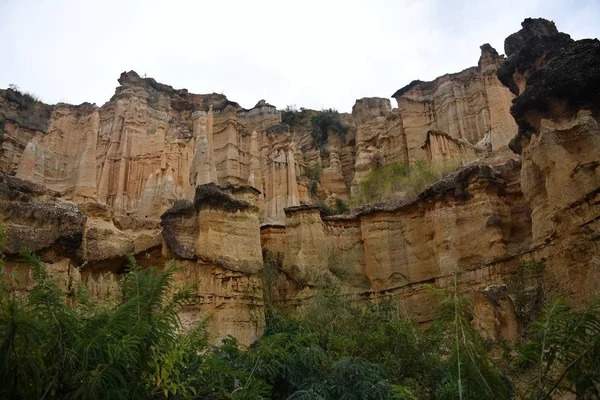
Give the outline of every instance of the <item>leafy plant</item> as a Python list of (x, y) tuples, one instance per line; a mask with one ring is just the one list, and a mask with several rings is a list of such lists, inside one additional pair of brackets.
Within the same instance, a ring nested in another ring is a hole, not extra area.
[(450, 293), (437, 292), (439, 308), (437, 324), (441, 323), (447, 338), (451, 344), (448, 361), (451, 366), (443, 380), (438, 396), (441, 399), (513, 399), (513, 391), (508, 381), (497, 372), (489, 356), (485, 343), (472, 324), (473, 315), (472, 310), (473, 306), (471, 298), (459, 295), (457, 286), (457, 277), (455, 276), (454, 292)]
[(319, 112), (311, 118), (312, 131), (311, 132), (314, 142), (317, 148), (321, 148), (327, 141), (329, 133), (332, 132), (338, 134), (343, 140), (349, 128), (341, 119), (341, 117), (337, 111), (333, 109), (327, 109)]
[(350, 210), (349, 206), (344, 201), (343, 199), (337, 198), (335, 200), (335, 213), (338, 214), (345, 214), (349, 212)]
[(522, 327), (526, 328), (531, 322), (537, 318), (544, 305), (544, 291), (543, 272), (544, 266), (541, 262), (535, 261), (524, 261), (519, 266), (513, 276), (509, 278), (507, 284), (514, 306), (516, 316), (518, 321)]
[(353, 203), (359, 205), (400, 198), (410, 200), (416, 199), (419, 194), (428, 187), (445, 176), (456, 170), (461, 164), (456, 161), (447, 161), (432, 163), (427, 163), (422, 161), (418, 161), (412, 165), (401, 163), (393, 163), (386, 165), (377, 167), (366, 176), (356, 187), (355, 193), (353, 195)]
[(549, 399), (557, 393), (572, 393), (583, 399), (600, 398), (600, 330), (600, 300), (592, 302), (586, 309), (578, 311), (570, 309), (564, 300), (554, 300), (541, 313), (539, 318), (530, 325), (530, 341), (523, 345), (520, 352), (522, 362), (533, 367), (537, 370), (536, 378), (529, 393), (532, 399)]
[(301, 122), (305, 115), (307, 110), (303, 108), (297, 109), (295, 105), (288, 105), (282, 112), (281, 110), (282, 123), (289, 125), (291, 127), (298, 126)]
[[(108, 398), (117, 399), (146, 398), (153, 393), (151, 382), (160, 385), (167, 380), (164, 370), (158, 372), (164, 382), (156, 382), (156, 361), (166, 354), (172, 354), (180, 339), (179, 332), (181, 327), (177, 312), (192, 299), (193, 288), (189, 286), (171, 292), (176, 266), (170, 265), (162, 272), (154, 268), (140, 270), (131, 256), (128, 264), (129, 272), (121, 284), (122, 302), (113, 308), (103, 307), (92, 301), (82, 285), (74, 285), (71, 295), (77, 302), (74, 306), (57, 282), (36, 256), (24, 253), (32, 271), (34, 284), (25, 296), (12, 296), (9, 288), (5, 285), (0, 296), (0, 381), (4, 383), (0, 388), (2, 398)], [(178, 388), (172, 383), (161, 389), (173, 394), (184, 390), (183, 380)]]

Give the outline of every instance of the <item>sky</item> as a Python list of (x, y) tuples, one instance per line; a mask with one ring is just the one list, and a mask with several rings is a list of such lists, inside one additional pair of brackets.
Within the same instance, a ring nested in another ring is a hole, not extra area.
[(221, 93), (248, 109), (262, 98), (281, 109), (289, 105), (316, 109), (330, 108), (349, 113), (356, 99), (364, 97), (389, 97), (398, 89), (416, 79), (429, 80), (476, 65), (480, 54), (479, 45), (489, 43), (502, 54), (505, 37), (520, 29), (520, 24), (525, 17), (543, 17), (554, 21), (560, 31), (568, 33), (575, 39), (600, 37), (600, 0), (451, 1), (447, 0), (230, 0), (224, 1), (184, 0), (0, 0), (0, 89), (13, 84), (49, 103), (63, 102), (78, 104), (86, 101), (102, 105), (113, 95), (121, 72), (132, 70), (177, 88), (185, 88), (194, 93)]

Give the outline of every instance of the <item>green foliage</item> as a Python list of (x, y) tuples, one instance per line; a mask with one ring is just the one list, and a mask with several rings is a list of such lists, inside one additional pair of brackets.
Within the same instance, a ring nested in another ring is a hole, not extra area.
[(318, 181), (314, 180), (313, 180), (311, 181), (310, 182), (309, 191), (311, 196), (316, 198), (319, 185)]
[(324, 202), (320, 202), (320, 207), (326, 215), (335, 215), (346, 214), (350, 212), (350, 208), (346, 202), (342, 199), (336, 198), (333, 206), (330, 206)]
[[(179, 333), (181, 326), (176, 312), (191, 299), (193, 291), (189, 286), (175, 292), (171, 291), (175, 266), (168, 266), (163, 272), (152, 268), (141, 271), (135, 264), (133, 258), (129, 258), (129, 272), (121, 284), (122, 302), (112, 309), (96, 305), (80, 287), (75, 284), (73, 298), (78, 299), (76, 307), (35, 255), (23, 254), (31, 268), (35, 284), (25, 296), (13, 296), (8, 286), (3, 286), (0, 296), (0, 336), (2, 340), (0, 347), (0, 398), (57, 398), (116, 399), (149, 398), (158, 389), (150, 383), (156, 382), (155, 373), (163, 374), (163, 381), (169, 382), (163, 369), (157, 372), (155, 363), (165, 355), (171, 354), (183, 338)], [(181, 379), (178, 387), (171, 383), (160, 391), (175, 394), (188, 389)]]
[(335, 109), (327, 109), (319, 112), (311, 118), (312, 131), (311, 132), (315, 144), (319, 149), (326, 143), (330, 132), (338, 134), (343, 140), (349, 128), (342, 120), (340, 115)]
[(399, 197), (411, 200), (416, 198), (421, 192), (434, 183), (457, 169), (461, 165), (455, 161), (449, 161), (433, 163), (427, 163), (422, 161), (418, 161), (412, 165), (400, 163), (393, 163), (383, 166), (378, 166), (365, 177), (357, 186), (356, 191), (353, 195), (353, 202), (358, 205), (389, 200)]
[(291, 127), (298, 126), (301, 122), (305, 116), (308, 110), (304, 108), (300, 108), (300, 110), (296, 109), (295, 105), (293, 106), (288, 105), (282, 112), (281, 110), (282, 123), (289, 125)]
[(537, 318), (544, 305), (544, 288), (542, 276), (544, 267), (542, 263), (537, 261), (525, 261), (520, 264), (513, 276), (507, 282), (508, 289), (514, 304), (515, 313), (518, 321), (525, 329), (531, 322)]
[[(439, 316), (427, 330), (402, 315), (394, 303), (382, 301), (362, 306), (354, 304), (342, 290), (338, 280), (330, 274), (316, 280), (318, 290), (300, 309), (288, 310), (274, 306), (270, 295), (281, 269), (280, 262), (266, 252), (264, 281), (267, 322), (264, 336), (243, 350), (235, 338), (227, 337), (219, 347), (210, 345), (205, 323), (201, 323), (185, 332), (176, 313), (195, 299), (195, 287), (174, 288), (174, 274), (177, 268), (169, 263), (164, 270), (138, 268), (133, 258), (129, 256), (127, 272), (119, 283), (120, 300), (115, 304), (92, 299), (83, 284), (75, 282), (67, 294), (35, 255), (23, 254), (30, 264), (34, 284), (27, 294), (17, 296), (9, 283), (0, 284), (0, 398), (96, 399), (310, 399), (510, 399), (513, 395), (510, 382), (498, 373), (488, 354), (487, 345), (474, 330), (471, 300), (456, 293), (439, 293)], [(520, 348), (520, 367), (537, 370), (537, 378), (531, 389), (532, 398), (549, 398), (559, 392), (573, 392), (580, 398), (599, 398), (600, 384), (600, 301), (581, 311), (572, 311), (562, 302), (555, 302), (541, 312), (540, 318), (530, 325), (531, 340)], [(0, 226), (0, 245), (3, 234)]]
[(537, 375), (529, 394), (531, 398), (540, 399), (549, 399), (559, 393), (574, 393), (578, 399), (600, 399), (600, 300), (593, 302), (586, 309), (578, 311), (570, 309), (563, 300), (556, 300), (549, 304), (541, 313), (539, 318), (530, 325), (530, 341), (523, 345), (520, 352), (522, 364), (531, 366), (537, 371)]
[(473, 307), (471, 298), (458, 295), (456, 281), (455, 282), (454, 293), (437, 292), (438, 298), (438, 318), (437, 323), (443, 327), (450, 352), (448, 359), (449, 373), (442, 382), (437, 399), (509, 399), (513, 398), (512, 388), (506, 379), (500, 375), (494, 366), (489, 356), (485, 343), (472, 324), (473, 315), (472, 311)]
[[(304, 307), (294, 312), (275, 311), (270, 315), (266, 335), (282, 333), (297, 335), (312, 335), (319, 340), (316, 343), (326, 358), (325, 364), (332, 367), (340, 360), (352, 360), (354, 367), (363, 370), (362, 376), (371, 380), (371, 386), (378, 378), (380, 383), (376, 387), (385, 388), (387, 398), (413, 398), (413, 393), (419, 398), (432, 398), (445, 369), (442, 359), (444, 352), (440, 342), (441, 336), (439, 331), (431, 330), (425, 334), (417, 324), (399, 315), (397, 310), (390, 302), (383, 302), (363, 308), (349, 305), (337, 285), (323, 281), (322, 287)], [(355, 397), (347, 398), (373, 398), (366, 395), (359, 395), (354, 387)], [(368, 384), (356, 382), (358, 386)], [(335, 396), (329, 397), (324, 398), (345, 398)]]
[(343, 199), (337, 198), (335, 200), (335, 214), (345, 214), (351, 211), (349, 207)]
[(319, 181), (321, 177), (322, 172), (322, 168), (318, 165), (315, 166), (306, 168), (304, 174), (309, 180), (314, 181)]
[(312, 197), (316, 197), (322, 172), (322, 169), (320, 165), (316, 165), (311, 167), (307, 167), (304, 172), (304, 176), (306, 176), (309, 180), (309, 192)]

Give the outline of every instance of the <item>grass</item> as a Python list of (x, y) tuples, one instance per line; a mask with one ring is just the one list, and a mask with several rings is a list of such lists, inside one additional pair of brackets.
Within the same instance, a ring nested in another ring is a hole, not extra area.
[(394, 163), (378, 167), (368, 174), (365, 179), (358, 183), (352, 197), (352, 201), (355, 206), (360, 205), (397, 199), (416, 199), (419, 193), (442, 178), (455, 171), (461, 164), (457, 161), (451, 160), (442, 162), (430, 163), (419, 161), (412, 165), (401, 163)]

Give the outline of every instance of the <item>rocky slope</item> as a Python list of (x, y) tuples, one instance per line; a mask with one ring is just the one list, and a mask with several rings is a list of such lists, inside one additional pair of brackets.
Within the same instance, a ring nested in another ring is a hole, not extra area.
[[(110, 293), (112, 280), (122, 275), (126, 253), (134, 254), (140, 265), (163, 264), (172, 259), (182, 266), (178, 280), (198, 283), (198, 301), (181, 315), (187, 324), (210, 315), (209, 326), (217, 339), (231, 333), (247, 344), (259, 336), (264, 326), (263, 293), (282, 304), (300, 304), (322, 285), (336, 285), (353, 301), (392, 299), (408, 314), (424, 322), (430, 319), (434, 300), (427, 286), (451, 287), (457, 276), (460, 289), (475, 294), (483, 332), (515, 339), (514, 316), (501, 285), (523, 260), (540, 260), (545, 262), (548, 294), (566, 296), (577, 303), (598, 295), (600, 272), (598, 253), (600, 173), (600, 98), (600, 43), (596, 40), (574, 41), (548, 21), (528, 19), (505, 43), (506, 58), (484, 44), (478, 66), (428, 82), (414, 81), (394, 94), (398, 108), (382, 97), (358, 99), (351, 114), (308, 110), (279, 110), (262, 100), (248, 110), (218, 94), (195, 95), (128, 72), (121, 75), (114, 97), (101, 107), (92, 104), (48, 106), (11, 89), (0, 92), (0, 216), (6, 230), (7, 273), (26, 270), (17, 255), (21, 248), (37, 252), (68, 287), (73, 279), (83, 279), (98, 297)], [(435, 163), (450, 159), (466, 166), (421, 193), (416, 200), (369, 205), (340, 216), (327, 216), (319, 204), (349, 198), (353, 187), (378, 166), (393, 163)], [(27, 289), (26, 275), (19, 288)]]

